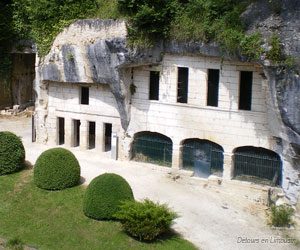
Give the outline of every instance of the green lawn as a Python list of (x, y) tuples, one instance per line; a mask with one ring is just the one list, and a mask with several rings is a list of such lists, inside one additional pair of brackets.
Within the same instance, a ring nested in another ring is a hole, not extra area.
[(109, 221), (98, 221), (90, 219), (84, 216), (82, 212), (82, 201), (84, 192), (84, 188), (80, 186), (62, 191), (47, 191), (37, 188), (32, 181), (32, 170), (27, 169), (13, 175), (0, 176), (0, 237), (10, 239), (17, 237), (22, 240), (25, 244), (42, 249), (55, 250), (86, 249), (90, 250), (95, 249), (169, 249), (197, 249), (189, 242), (182, 239), (174, 234), (165, 235), (163, 239), (160, 239), (152, 243), (146, 243), (140, 242), (130, 237), (122, 231), (121, 224), (117, 222)]

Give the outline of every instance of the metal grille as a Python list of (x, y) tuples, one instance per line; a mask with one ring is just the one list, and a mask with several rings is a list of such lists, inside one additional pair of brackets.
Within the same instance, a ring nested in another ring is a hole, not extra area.
[(192, 140), (187, 140), (183, 145), (183, 153), (182, 151), (183, 159), (183, 168), (186, 169), (194, 170), (196, 162), (204, 162), (208, 164), (209, 170), (209, 174), (215, 174), (222, 177), (223, 171), (223, 162), (224, 160), (222, 147), (214, 143), (204, 140), (200, 140), (194, 139)]
[(234, 154), (234, 175), (235, 179), (243, 180), (273, 186), (277, 185), (281, 185), (281, 163), (280, 159), (273, 154), (269, 154), (266, 152), (257, 153), (259, 152), (238, 152)]
[(150, 162), (156, 164), (170, 167), (172, 163), (172, 141), (168, 138), (164, 136), (157, 133), (152, 133), (144, 133), (140, 135), (137, 135), (134, 141), (132, 153), (133, 159), (139, 161)]

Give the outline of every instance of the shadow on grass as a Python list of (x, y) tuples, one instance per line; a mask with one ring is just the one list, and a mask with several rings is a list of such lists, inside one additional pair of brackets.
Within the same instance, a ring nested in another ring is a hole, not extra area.
[(29, 161), (25, 160), (24, 165), (24, 167), (20, 170), (29, 170), (33, 169), (33, 164)]
[(79, 184), (77, 185), (81, 185), (85, 183), (86, 181), (86, 179), (82, 176), (80, 176)]
[(177, 240), (180, 241), (181, 235), (174, 230), (172, 229), (169, 230), (163, 233), (156, 238), (150, 241), (145, 240), (141, 240), (137, 237), (135, 237), (131, 235), (130, 234), (123, 230), (122, 232), (133, 239), (139, 242), (141, 242), (149, 245), (153, 245), (165, 243), (169, 241), (171, 241), (173, 242)]

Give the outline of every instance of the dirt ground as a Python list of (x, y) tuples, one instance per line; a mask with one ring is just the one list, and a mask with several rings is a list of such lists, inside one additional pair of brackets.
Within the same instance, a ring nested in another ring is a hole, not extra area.
[[(300, 249), (300, 245), (287, 242), (293, 242), (298, 239), (299, 243), (299, 222), (296, 228), (282, 230), (270, 228), (267, 224), (266, 207), (260, 203), (249, 200), (242, 196), (236, 196), (222, 191), (222, 187), (217, 187), (204, 184), (201, 180), (195, 177), (186, 177), (175, 179), (171, 177), (169, 168), (149, 164), (130, 161), (116, 161), (109, 159), (107, 153), (99, 154), (92, 151), (80, 151), (77, 147), (70, 150), (75, 154), (81, 165), (81, 176), (86, 186), (94, 177), (106, 172), (116, 173), (124, 177), (129, 183), (133, 189), (134, 195), (137, 200), (148, 198), (161, 203), (166, 203), (180, 214), (173, 228), (185, 238), (195, 244), (199, 249), (208, 250), (249, 250), (265, 250), (272, 249), (281, 250)], [(49, 148), (48, 146), (31, 142), (31, 119), (24, 116), (20, 117), (0, 117), (0, 131), (11, 131), (22, 137), (23, 142), (26, 150), (26, 160), (34, 164), (38, 156), (45, 150)]]

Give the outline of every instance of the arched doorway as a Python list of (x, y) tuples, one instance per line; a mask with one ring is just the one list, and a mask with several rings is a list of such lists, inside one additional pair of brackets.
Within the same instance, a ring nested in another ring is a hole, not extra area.
[(193, 139), (188, 139), (183, 142), (182, 152), (183, 164), (183, 169), (188, 169), (194, 171), (194, 176), (207, 177), (212, 174), (219, 176), (222, 176), (223, 172), (223, 166), (224, 158), (223, 154), (224, 150), (221, 146), (213, 142), (207, 140)]
[(141, 132), (135, 135), (132, 147), (132, 159), (139, 161), (143, 161), (165, 166), (172, 166), (172, 141), (170, 138), (159, 133), (144, 131), (146, 132)]
[(237, 148), (234, 153), (234, 178), (239, 180), (248, 181), (255, 183), (273, 186), (281, 186), (282, 176), (282, 165), (280, 157), (278, 154), (270, 150), (263, 148), (247, 146)]

